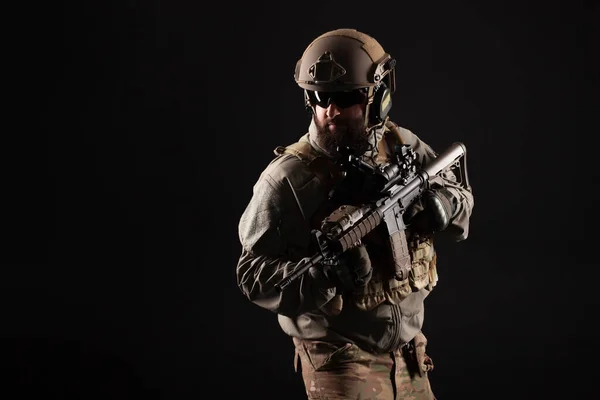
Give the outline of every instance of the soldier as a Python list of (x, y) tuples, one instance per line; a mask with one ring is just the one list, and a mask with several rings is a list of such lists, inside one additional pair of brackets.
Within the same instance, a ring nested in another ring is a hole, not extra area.
[(414, 151), (418, 165), (425, 166), (438, 154), (415, 134), (391, 121), (388, 115), (395, 86), (395, 61), (373, 37), (353, 29), (337, 29), (320, 35), (310, 43), (297, 63), (294, 76), (297, 83), (303, 90), (306, 107), (313, 113), (308, 129), (295, 143), (275, 149), (275, 157), (261, 174), (254, 187), (252, 197), (239, 222), (239, 234), (242, 250), (236, 270), (238, 287), (251, 302), (277, 314), (282, 330), (291, 337), (295, 346), (294, 368), (300, 367), (308, 399), (434, 399), (428, 376), (434, 365), (424, 350), (428, 341), (422, 332), (425, 299), (437, 283), (436, 254), (433, 244), (434, 235), (443, 231), (458, 241), (467, 239), (470, 218), (474, 202), (471, 187), (448, 168), (433, 179), (430, 186), (404, 214), (410, 261), (409, 274), (400, 279), (396, 273), (389, 235), (382, 223), (333, 263), (324, 262), (311, 267), (307, 272), (280, 292), (274, 286), (319, 249), (314, 240), (313, 229), (321, 229), (328, 216), (341, 205), (361, 205), (370, 195), (368, 180), (361, 175), (344, 173), (341, 161), (348, 153), (356, 155), (367, 165), (376, 166), (389, 161), (398, 147), (408, 145)]

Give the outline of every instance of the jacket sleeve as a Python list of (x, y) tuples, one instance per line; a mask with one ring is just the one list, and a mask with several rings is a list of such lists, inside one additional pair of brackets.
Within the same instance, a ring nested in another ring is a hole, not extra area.
[[(447, 169), (431, 180), (431, 185), (432, 189), (439, 187), (446, 187), (453, 196), (452, 202), (455, 204), (455, 211), (445, 232), (455, 240), (460, 241), (465, 240), (469, 234), (469, 229), (470, 219), (474, 205), (474, 199), (471, 187), (465, 187), (459, 184), (455, 175), (451, 170)], [(404, 141), (411, 146), (418, 156), (420, 162), (423, 167), (436, 158), (438, 154), (426, 143), (415, 134), (409, 130), (404, 128), (400, 128), (401, 134)]]
[(322, 278), (307, 272), (280, 292), (273, 286), (290, 274), (306, 257), (310, 240), (310, 231), (304, 217), (303, 212), (294, 195), (293, 189), (289, 181), (285, 179), (278, 181), (264, 173), (254, 187), (252, 197), (241, 217), (238, 227), (239, 237), (242, 247), (242, 252), (236, 268), (237, 284), (244, 295), (255, 304), (270, 311), (290, 317), (294, 317), (306, 312), (314, 311), (321, 307), (335, 296), (336, 290), (323, 284)]

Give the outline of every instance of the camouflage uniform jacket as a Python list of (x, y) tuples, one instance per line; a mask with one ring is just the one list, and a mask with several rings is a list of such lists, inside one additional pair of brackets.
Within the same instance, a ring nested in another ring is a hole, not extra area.
[[(351, 305), (345, 306), (339, 315), (331, 316), (323, 311), (324, 306), (334, 298), (337, 289), (322, 289), (308, 272), (280, 293), (273, 286), (291, 272), (300, 260), (313, 255), (315, 251), (311, 230), (316, 227), (311, 221), (327, 198), (327, 191), (315, 174), (297, 156), (281, 153), (264, 170), (255, 184), (252, 197), (241, 217), (238, 228), (242, 251), (236, 270), (238, 286), (246, 297), (258, 306), (278, 314), (278, 321), (283, 331), (290, 336), (305, 339), (314, 339), (345, 343), (351, 342), (368, 351), (379, 353), (393, 350), (410, 341), (420, 330), (423, 324), (424, 302), (435, 282), (409, 294), (397, 302), (382, 301), (367, 310)], [(453, 195), (457, 210), (447, 230), (458, 242), (468, 237), (469, 220), (473, 206), (473, 193), (455, 184), (455, 176), (451, 173), (444, 176), (440, 183), (448, 188)], [(437, 155), (427, 144), (410, 131), (395, 125), (399, 129), (403, 143), (410, 144), (423, 166)], [(313, 149), (326, 156), (325, 152), (314, 142), (315, 126), (313, 120), (308, 131), (299, 141), (310, 143)], [(387, 128), (382, 128), (375, 137), (379, 142)]]

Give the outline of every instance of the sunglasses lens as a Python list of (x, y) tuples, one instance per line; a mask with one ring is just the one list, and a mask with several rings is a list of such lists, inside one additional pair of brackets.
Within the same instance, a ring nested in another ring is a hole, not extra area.
[(327, 108), (332, 103), (341, 108), (346, 108), (356, 104), (360, 104), (364, 101), (365, 95), (361, 89), (345, 92), (322, 92), (308, 91), (309, 99), (312, 105), (317, 105), (323, 108)]

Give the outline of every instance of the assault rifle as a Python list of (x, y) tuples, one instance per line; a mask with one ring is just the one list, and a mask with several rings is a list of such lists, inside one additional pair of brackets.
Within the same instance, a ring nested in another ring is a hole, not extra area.
[(313, 256), (302, 260), (293, 271), (275, 286), (279, 291), (283, 289), (319, 262), (334, 260), (347, 250), (356, 244), (383, 221), (386, 225), (395, 263), (395, 278), (399, 280), (407, 279), (411, 264), (405, 230), (407, 226), (402, 218), (408, 207), (416, 201), (424, 191), (429, 188), (431, 179), (449, 168), (453, 170), (458, 169), (457, 180), (464, 187), (469, 188), (466, 164), (466, 146), (460, 142), (455, 142), (425, 167), (417, 169), (415, 152), (407, 145), (396, 147), (395, 160), (377, 167), (373, 167), (350, 154), (347, 163), (369, 170), (379, 178), (378, 196), (366, 204), (359, 206), (344, 205), (338, 208), (323, 221), (321, 230), (312, 230), (320, 250)]

